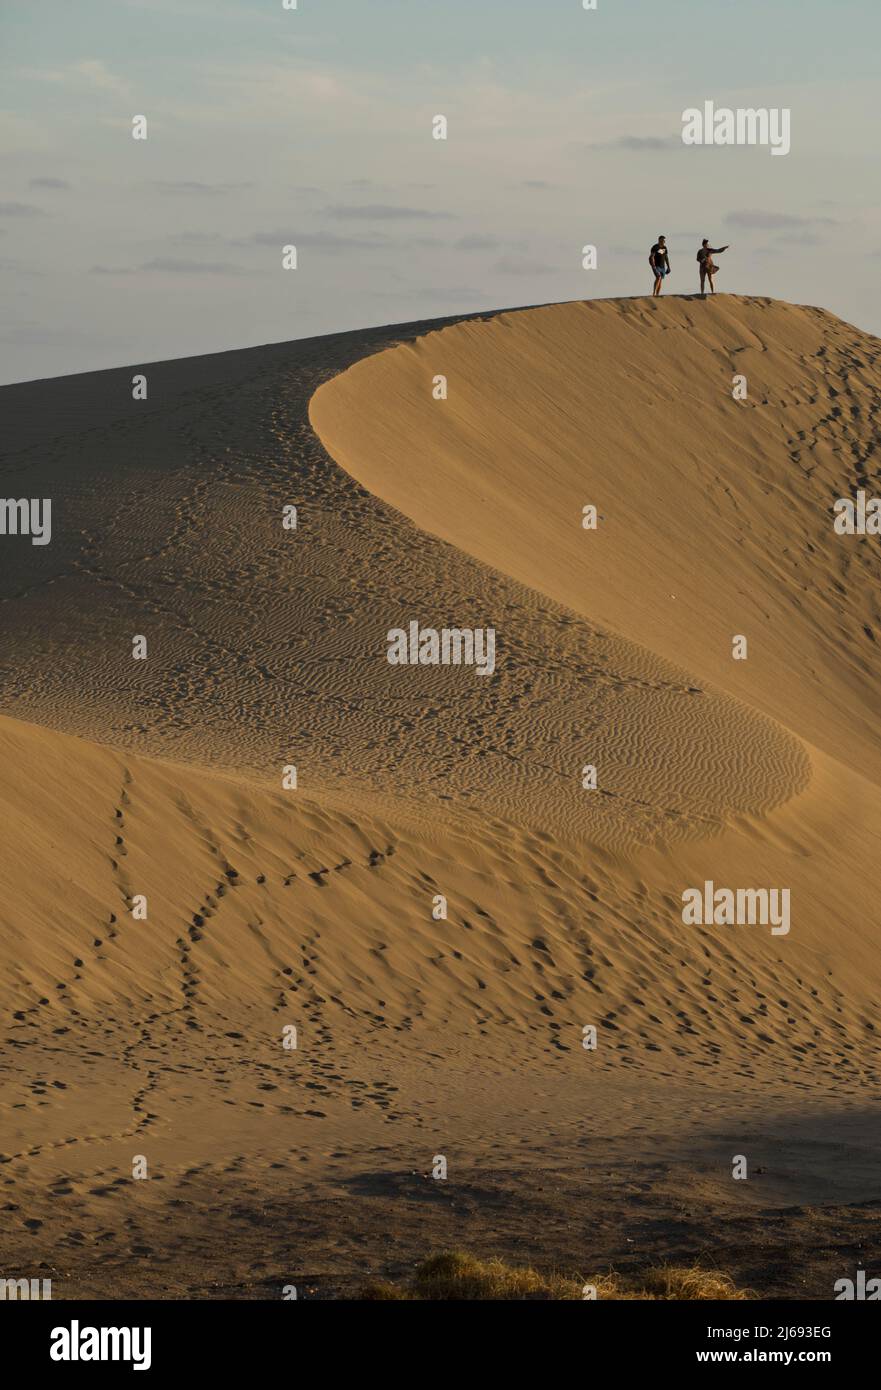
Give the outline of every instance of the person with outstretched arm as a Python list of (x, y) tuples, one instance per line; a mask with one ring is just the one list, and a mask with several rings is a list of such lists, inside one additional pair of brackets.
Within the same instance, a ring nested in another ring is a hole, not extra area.
[(705, 283), (708, 278), (711, 293), (715, 294), (713, 278), (718, 269), (711, 258), (716, 254), (720, 254), (728, 249), (730, 244), (719, 248), (713, 248), (709, 246), (708, 239), (704, 238), (696, 257), (700, 268), (700, 294), (705, 297)]
[(649, 262), (654, 276), (653, 297), (659, 296), (664, 277), (669, 274), (671, 270), (668, 251), (666, 245), (666, 239), (664, 235), (659, 235), (657, 242), (652, 246), (649, 256)]

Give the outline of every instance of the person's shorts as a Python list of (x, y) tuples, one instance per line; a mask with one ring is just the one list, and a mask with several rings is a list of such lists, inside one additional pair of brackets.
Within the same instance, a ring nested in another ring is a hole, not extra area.
[(662, 278), (668, 274), (668, 269), (664, 266), (658, 265), (652, 269), (653, 278)]

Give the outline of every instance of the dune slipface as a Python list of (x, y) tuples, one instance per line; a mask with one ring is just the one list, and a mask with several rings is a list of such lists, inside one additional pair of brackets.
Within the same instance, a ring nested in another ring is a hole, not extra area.
[[(275, 1296), (286, 1281), (351, 1295), (369, 1273), (396, 1274), (442, 1243), (588, 1268), (633, 1257), (706, 1254), (753, 1284), (761, 1246), (766, 1293), (827, 1295), (854, 1240), (876, 1239), (879, 960), (875, 873), (881, 828), (879, 538), (835, 532), (835, 499), (881, 491), (873, 453), (880, 374), (877, 341), (817, 309), (722, 296), (717, 302), (605, 300), (369, 331), (148, 366), (149, 400), (131, 400), (132, 368), (3, 388), (6, 496), (52, 498), (52, 543), (3, 538), (0, 724), (7, 851), (0, 865), (3, 1259), (50, 1267), (69, 1295)], [(494, 631), (493, 668), (389, 660), (389, 632)], [(786, 893), (787, 915), (749, 922), (714, 918), (714, 890)], [(430, 1175), (437, 1154), (455, 1171), (457, 1201)], [(732, 1183), (735, 1154), (765, 1176)], [(689, 889), (711, 910), (686, 921)], [(136, 1156), (159, 1182), (132, 1181)]]

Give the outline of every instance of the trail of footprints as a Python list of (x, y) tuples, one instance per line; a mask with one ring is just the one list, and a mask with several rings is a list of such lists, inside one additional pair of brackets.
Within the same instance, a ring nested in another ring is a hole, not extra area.
[[(333, 1033), (322, 1012), (323, 998), (309, 981), (318, 975), (318, 955), (308, 939), (302, 943), (299, 971), (289, 964), (273, 966), (272, 974), (282, 977), (282, 987), (278, 990), (272, 1011), (290, 1013), (288, 993), (308, 989), (312, 1000), (306, 1007), (305, 1018), (311, 1026), (310, 1041), (312, 1056), (298, 1050), (299, 1067), (304, 1063), (312, 1078), (303, 1082), (303, 1090), (333, 1099), (340, 1094), (339, 1082), (357, 1092), (351, 1099), (353, 1109), (372, 1101), (390, 1119), (398, 1118), (392, 1107), (391, 1096), (398, 1088), (383, 1080), (371, 1083), (345, 1077), (346, 1067), (325, 1060), (319, 1053), (333, 1046)], [(149, 1016), (137, 1041), (128, 1044), (122, 1053), (128, 1064), (138, 1070), (137, 1052), (153, 1042), (148, 1025), (180, 1011), (186, 1027), (194, 1032), (206, 1031), (198, 1016), (200, 977), (198, 945), (210, 934), (212, 918), (222, 909), (224, 896), (240, 887), (243, 880), (221, 848), (218, 837), (183, 796), (178, 805), (220, 863), (222, 876), (191, 913), (185, 934), (176, 939), (180, 968), (181, 1009)], [(257, 1090), (273, 1093), (291, 1084), (290, 1055), (284, 1052), (278, 1062), (256, 1061), (250, 1056), (234, 1058), (236, 1065), (248, 1067), (258, 1075)], [(299, 879), (324, 888), (330, 875), (353, 867), (353, 861), (345, 857), (336, 864), (299, 875), (293, 870), (281, 877), (281, 886), (288, 887)], [(136, 1094), (132, 1105), (138, 1118), (136, 1133), (158, 1118), (145, 1109), (145, 1100), (159, 1082), (161, 1069), (148, 1071), (148, 1083)], [(388, 846), (385, 851), (371, 850), (366, 863), (373, 869), (394, 853), (394, 846)], [(281, 1112), (325, 1118), (314, 1102), (303, 1111), (282, 1103)], [(247, 1037), (238, 1029), (225, 1032), (237, 1052)], [(247, 930), (263, 940), (261, 919), (246, 924)], [(129, 805), (129, 773), (120, 796), (121, 808)], [(115, 808), (116, 824), (120, 831), (124, 826), (124, 810)], [(121, 855), (125, 853), (124, 837), (118, 833), (115, 841)], [(120, 888), (128, 905), (132, 899), (128, 886), (120, 882)], [(331, 1001), (354, 1017), (354, 1012), (333, 995)], [(259, 872), (253, 881), (261, 886), (267, 882), (267, 875)], [(252, 1099), (248, 1104), (261, 1109), (265, 1101)], [(261, 1040), (256, 1041), (261, 1056), (266, 1056)], [(110, 865), (116, 873), (119, 866), (113, 859)], [(218, 1069), (222, 1084), (223, 1069)], [(274, 956), (267, 946), (267, 956)]]
[[(605, 1055), (594, 1060), (603, 1070), (649, 1068), (660, 1078), (672, 1076), (667, 1049), (679, 1058), (678, 1074), (693, 1078), (741, 1053), (735, 1075), (750, 1083), (755, 1052), (777, 1047), (786, 1056), (787, 1086), (815, 1090), (818, 1068), (838, 1084), (841, 1096), (857, 1096), (866, 1084), (877, 1086), (881, 1077), (851, 1059), (858, 1047), (848, 1038), (859, 1028), (871, 1043), (875, 1029), (871, 1019), (842, 1021), (844, 998), (831, 987), (822, 1030), (810, 1022), (810, 998), (802, 1008), (798, 996), (819, 994), (789, 970), (772, 971), (761, 980), (723, 944), (704, 949), (704, 971), (675, 975), (686, 963), (647, 926), (651, 907), (641, 887), (615, 902), (601, 876), (568, 885), (549, 860), (538, 866), (547, 901), (542, 910), (547, 922), (519, 956), (501, 941), (502, 930), (489, 912), (475, 904), (474, 917), (439, 924), (437, 961), (464, 958), (456, 943), (475, 930), (497, 938), (508, 957), (499, 967), (531, 980), (532, 1019), (525, 1028), (551, 1056), (578, 1050), (580, 1040), (571, 1020), (570, 999), (587, 984), (597, 999), (594, 1021), (603, 1035)], [(102, 1059), (108, 1046), (134, 1075), (131, 1124), (124, 1132), (76, 1136), (0, 1156), (0, 1165), (70, 1146), (88, 1147), (129, 1137), (144, 1144), (152, 1127), (162, 1125), (161, 1084), (173, 1044), (178, 1053), (174, 1066), (192, 1073), (194, 1088), (218, 1090), (224, 1104), (321, 1121), (344, 1098), (355, 1112), (373, 1106), (391, 1123), (403, 1117), (420, 1127), (418, 1114), (400, 1108), (396, 1087), (387, 1080), (351, 1075), (352, 1063), (367, 1066), (356, 1049), (336, 1049), (329, 1005), (355, 1021), (367, 1018), (377, 1029), (409, 1032), (411, 1017), (390, 1025), (378, 999), (376, 1011), (351, 1009), (337, 994), (322, 995), (318, 929), (305, 932), (298, 960), (282, 963), (256, 916), (245, 928), (266, 953), (275, 1015), (298, 1026), (309, 1043), (292, 1054), (267, 1046), (266, 1030), (244, 1033), (241, 1019), (225, 1022), (201, 1000), (200, 944), (210, 939), (213, 921), (245, 881), (223, 850), (218, 837), (185, 800), (180, 807), (219, 862), (218, 877), (189, 913), (185, 930), (177, 938), (181, 1003), (150, 1013), (135, 1027), (108, 1014), (99, 1037), (70, 996), (92, 962), (108, 960), (121, 933), (121, 918), (112, 912), (91, 942), (91, 960), (75, 957), (70, 975), (56, 984), (57, 998), (69, 1021), (52, 1029), (60, 1051), (74, 1028), (91, 1055)], [(126, 872), (128, 820), (132, 813), (133, 779), (127, 770), (110, 818), (108, 863), (127, 913), (134, 889)], [(372, 850), (360, 866), (345, 856), (329, 866), (283, 873), (279, 884), (326, 892), (336, 875), (360, 867), (378, 870), (395, 854), (394, 846)], [(110, 1199), (130, 1186), (132, 1179), (115, 1169), (53, 1179), (52, 1197), (77, 1199), (84, 1186), (89, 1195)], [(32, 1102), (46, 1105), (69, 1084), (42, 1076), (31, 1083)], [(615, 970), (603, 949), (601, 928), (611, 923), (626, 946)], [(54, 1000), (46, 997), (13, 1015), (17, 1022), (34, 1024)], [(88, 1238), (109, 1248), (136, 1222), (128, 1217), (118, 1228)], [(251, 1099), (225, 1095), (244, 1071), (255, 1079)], [(475, 1027), (484, 1038), (498, 1011), (475, 1011)], [(642, 995), (669, 978), (671, 988), (650, 1006)], [(576, 921), (571, 914), (572, 888), (587, 907)], [(180, 1060), (180, 1025), (189, 1031), (193, 1043)], [(670, 1020), (674, 1020), (673, 1045), (658, 1046)], [(619, 996), (607, 1006), (599, 1005), (613, 981)], [(185, 1172), (185, 1178), (211, 1174), (211, 1163)], [(64, 1242), (77, 1247), (87, 1237), (73, 1229)], [(149, 1245), (131, 1245), (133, 1254), (150, 1255)], [(421, 872), (424, 887), (438, 888), (429, 873)], [(258, 871), (252, 881), (261, 887), (270, 876)], [(749, 1013), (740, 1004), (741, 995), (753, 1001)], [(678, 910), (673, 899), (654, 908)], [(147, 929), (133, 921), (125, 931)]]
[[(581, 882), (577, 894), (603, 911), (588, 906), (581, 920), (572, 920), (570, 902), (552, 900), (563, 887), (542, 868), (542, 876), (550, 901), (546, 919), (557, 926), (556, 936), (536, 934), (525, 962), (506, 947), (497, 968), (532, 973), (533, 1021), (526, 1024), (527, 1031), (545, 1035), (545, 1052), (569, 1053), (580, 1046), (567, 1005), (576, 988), (586, 983), (600, 999), (607, 988), (611, 962), (602, 949), (600, 927), (619, 920), (618, 947), (627, 932), (623, 962), (630, 996), (594, 1013), (609, 1052), (596, 1062), (607, 1070), (621, 1063), (640, 1070), (665, 1050), (658, 1041), (672, 1020), (675, 1040), (669, 1050), (687, 1063), (689, 1076), (731, 1060), (732, 1046), (743, 1055), (737, 1074), (748, 1080), (753, 1076), (750, 1054), (775, 1046), (786, 1050), (791, 1084), (806, 1088), (819, 1067), (830, 1072), (844, 1089), (879, 1080), (847, 1056), (857, 1050), (842, 1020), (842, 996), (832, 990), (823, 1029), (810, 1026), (797, 997), (807, 986), (782, 971), (761, 982), (721, 944), (714, 959), (705, 946), (707, 964), (701, 977), (693, 970), (662, 998), (666, 1021), (653, 1013), (640, 993), (676, 972), (675, 950), (644, 925), (647, 905), (637, 890), (631, 902), (600, 898), (600, 883)], [(299, 963), (282, 963), (266, 936), (259, 916), (245, 925), (265, 954), (277, 987), (272, 1010), (291, 1017), (290, 996), (303, 993), (298, 1026), (310, 1025), (310, 1050), (298, 1052), (298, 1073), (311, 1073), (303, 1088), (331, 1101), (338, 1097), (342, 1084), (355, 1092), (350, 1102), (357, 1110), (370, 1101), (394, 1119), (390, 1087), (347, 1078), (345, 1064), (325, 1060), (322, 1054), (334, 1047), (334, 1033), (327, 1019), (328, 1002), (352, 1019), (367, 1018), (378, 1030), (390, 1027), (380, 999), (376, 1012), (363, 1007), (356, 1012), (335, 994), (321, 995), (317, 929), (301, 942)], [(176, 938), (180, 977), (181, 1005), (150, 1015), (119, 1055), (134, 1072), (141, 1072), (140, 1056), (154, 1046), (152, 1027), (162, 1018), (175, 1018), (193, 1033), (202, 1033), (199, 949), (226, 897), (244, 882), (209, 828), (184, 800), (180, 806), (220, 861), (222, 874), (189, 915), (185, 932)], [(113, 842), (110, 866), (127, 909), (132, 891), (121, 863), (127, 855), (125, 836), (132, 778), (126, 771), (112, 820)], [(161, 1085), (162, 1055), (148, 1068), (131, 1101), (135, 1135), (158, 1120), (148, 1098)], [(285, 888), (297, 883), (325, 891), (336, 875), (356, 866), (346, 856), (331, 867), (287, 872), (280, 880)], [(261, 1076), (258, 1088), (269, 1094), (292, 1080), (288, 1055), (273, 1064), (237, 1058)], [(57, 1001), (65, 1006), (73, 1026), (89, 1027), (70, 997), (70, 988), (88, 967), (82, 958), (74, 959), (72, 976), (57, 983)], [(452, 942), (455, 934), (475, 930), (465, 917), (461, 923), (444, 922), (434, 963), (464, 955)], [(108, 960), (107, 950), (119, 938), (119, 920), (114, 912), (91, 944), (95, 960)], [(28, 1022), (53, 1002), (44, 996), (34, 1005), (15, 1014), (16, 1022)], [(374, 870), (394, 855), (394, 846), (370, 851), (366, 864)], [(482, 931), (499, 936), (500, 930), (489, 912), (476, 906)], [(476, 1011), (475, 1027), (486, 1038), (485, 1027), (497, 1014)], [(873, 1043), (871, 1019), (851, 1020)], [(747, 1014), (740, 1004), (740, 989), (757, 1002)], [(393, 1031), (409, 1032), (413, 1018), (405, 1015)], [(314, 1104), (300, 1113), (323, 1119), (324, 1114)], [(722, 1017), (704, 1005), (718, 1006), (721, 997), (727, 1006)], [(35, 1083), (35, 1099), (47, 1095), (42, 1083)], [(225, 1036), (243, 1042), (245, 1036), (235, 1029)], [(420, 875), (429, 887), (438, 887), (429, 874)], [(255, 883), (266, 884), (267, 874), (257, 873)], [(61, 1036), (70, 1030), (61, 1025), (53, 1031)], [(479, 977), (475, 981), (478, 992), (486, 987)], [(557, 960), (561, 948), (570, 958)]]

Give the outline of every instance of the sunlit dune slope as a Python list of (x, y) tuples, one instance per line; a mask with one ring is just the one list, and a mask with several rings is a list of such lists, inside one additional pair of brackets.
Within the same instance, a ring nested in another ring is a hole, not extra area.
[[(356, 478), (431, 533), (758, 709), (841, 762), (881, 782), (881, 537), (835, 534), (832, 503), (861, 489), (881, 493), (877, 456), (881, 383), (881, 344), (822, 310), (760, 299), (720, 296), (713, 300), (662, 298), (560, 304), (453, 326), (362, 360), (316, 392), (309, 417), (332, 455)], [(582, 529), (583, 508), (592, 503), (600, 516), (596, 530)], [(732, 637), (747, 637), (748, 660), (732, 660)], [(434, 382), (446, 378), (446, 399), (437, 399)]]
[[(7, 1033), (0, 1070), (11, 1087), (2, 1149), (17, 1150), (59, 1122), (55, 1112), (15, 1114), (34, 1073), (75, 1076), (75, 1096), (49, 1096), (62, 1107), (60, 1124), (86, 1123), (91, 1105), (124, 1140), (150, 1110), (164, 1117), (151, 1142), (199, 1144), (184, 1104), (194, 1085), (200, 1106), (249, 1104), (262, 1067), (282, 1088), (271, 1113), (297, 1115), (310, 1101), (306, 1080), (320, 1081), (322, 1105), (346, 1099), (351, 1079), (370, 1075), (371, 1056), (383, 1054), (412, 1085), (429, 1048), (472, 1063), (480, 1077), (518, 1072), (534, 1087), (539, 1063), (578, 1066), (584, 1021), (598, 1025), (601, 1045), (591, 1071), (670, 1076), (742, 1089), (759, 1080), (770, 1099), (807, 1086), (843, 1099), (879, 1082), (876, 1033), (881, 997), (870, 884), (856, 879), (845, 903), (826, 851), (845, 817), (854, 815), (848, 842), (856, 860), (873, 852), (867, 817), (874, 789), (850, 773), (845, 788), (820, 754), (816, 778), (821, 794), (807, 823), (798, 797), (765, 822), (741, 822), (714, 839), (643, 851), (632, 859), (558, 844), (545, 833), (498, 826), (466, 811), (455, 828), (431, 837), (375, 819), (353, 801), (346, 813), (206, 772), (134, 755), (0, 717), (1, 799), (5, 852), (0, 864), (0, 994)], [(766, 927), (685, 929), (681, 919), (681, 887), (725, 874), (732, 883), (787, 883), (794, 897), (791, 934), (775, 938)], [(299, 1026), (304, 1054), (294, 1076), (278, 1044), (281, 1026), (290, 1021)], [(445, 919), (433, 916), (438, 893), (448, 900)], [(130, 1102), (149, 1080), (149, 1101)]]

